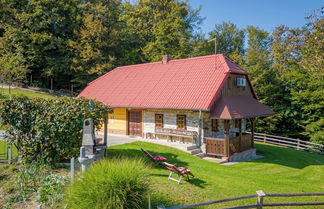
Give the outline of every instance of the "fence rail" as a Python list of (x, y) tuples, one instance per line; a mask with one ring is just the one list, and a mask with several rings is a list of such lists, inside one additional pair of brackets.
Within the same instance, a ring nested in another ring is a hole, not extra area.
[(320, 205), (324, 205), (324, 201), (312, 202), (284, 202), (268, 203), (264, 203), (263, 200), (264, 197), (285, 197), (306, 196), (324, 196), (324, 193), (266, 193), (261, 190), (257, 190), (255, 194), (241, 196), (223, 199), (219, 200), (190, 204), (178, 206), (166, 207), (162, 205), (157, 207), (157, 209), (178, 209), (191, 208), (201, 206), (210, 205), (220, 203), (229, 202), (237, 200), (244, 199), (257, 198), (256, 204), (250, 205), (244, 205), (227, 208), (224, 209), (234, 209), (253, 208), (262, 209), (263, 206), (269, 207), (282, 206), (301, 206)]
[[(324, 155), (324, 145), (298, 139), (297, 139), (286, 137), (271, 135), (263, 133), (254, 133), (254, 140), (256, 141), (273, 144), (288, 147), (306, 151), (314, 152), (319, 154)], [(246, 132), (249, 133), (251, 132)]]

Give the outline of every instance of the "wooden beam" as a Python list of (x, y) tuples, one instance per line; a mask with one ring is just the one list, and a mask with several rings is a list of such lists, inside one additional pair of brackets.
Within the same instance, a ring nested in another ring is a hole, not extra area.
[(106, 113), (104, 119), (104, 145), (107, 146), (107, 142), (108, 134), (107, 136), (108, 132), (108, 113)]
[(254, 138), (255, 124), (255, 118), (252, 118), (250, 119), (251, 123), (251, 147), (254, 148)]
[(239, 119), (239, 152), (243, 151), (242, 150), (242, 143), (241, 145), (242, 137), (242, 119)]
[(229, 120), (224, 120), (224, 143), (225, 141), (224, 145), (225, 143), (224, 149), (225, 157), (229, 157), (230, 156), (229, 147), (229, 127), (230, 123), (229, 125)]
[(126, 135), (129, 135), (129, 111), (130, 110), (126, 109)]

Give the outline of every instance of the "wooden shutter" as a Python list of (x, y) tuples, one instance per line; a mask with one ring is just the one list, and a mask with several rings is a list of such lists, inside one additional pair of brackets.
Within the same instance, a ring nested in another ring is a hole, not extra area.
[(177, 115), (177, 129), (184, 129), (185, 131), (186, 127), (186, 115)]
[(158, 128), (163, 128), (163, 114), (155, 114), (155, 127)]

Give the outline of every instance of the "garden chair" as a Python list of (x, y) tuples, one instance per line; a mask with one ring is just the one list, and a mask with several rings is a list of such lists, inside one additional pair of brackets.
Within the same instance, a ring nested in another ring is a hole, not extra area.
[[(182, 167), (177, 167), (176, 164), (172, 164), (165, 162), (163, 162), (163, 164), (167, 169), (171, 171), (169, 175), (168, 180), (172, 180), (177, 182), (179, 185), (181, 181), (184, 175), (188, 180), (190, 180), (190, 176), (194, 177), (194, 176), (188, 168)], [(177, 179), (173, 178), (172, 175), (174, 173), (175, 173), (181, 178)]]
[(152, 154), (146, 150), (142, 148), (141, 149), (147, 157), (153, 161), (154, 162), (162, 162), (167, 160), (168, 159), (162, 156), (156, 156)]

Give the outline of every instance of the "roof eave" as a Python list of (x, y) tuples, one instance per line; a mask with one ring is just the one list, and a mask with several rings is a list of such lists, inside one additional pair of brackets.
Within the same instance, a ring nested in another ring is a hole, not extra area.
[(179, 108), (163, 107), (151, 107), (135, 106), (112, 106), (108, 105), (109, 107), (114, 108), (133, 108), (148, 109), (162, 109), (177, 110), (184, 110), (199, 111), (204, 111), (208, 112), (211, 110), (202, 108), (201, 109), (197, 108)]

